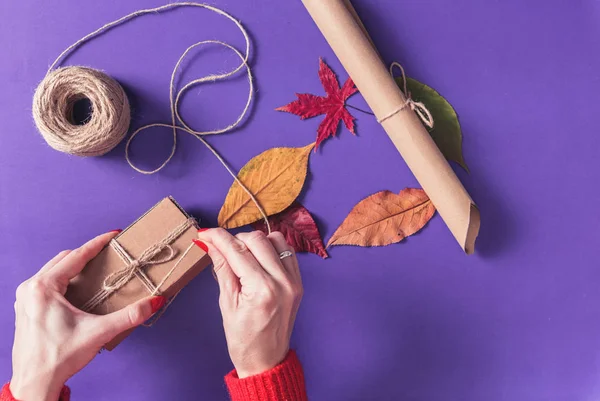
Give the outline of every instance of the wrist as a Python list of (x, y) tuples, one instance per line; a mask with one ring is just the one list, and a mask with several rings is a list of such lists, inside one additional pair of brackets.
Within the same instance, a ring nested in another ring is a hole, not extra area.
[(234, 364), (235, 369), (238, 377), (241, 379), (261, 374), (270, 370), (274, 368), (282, 362), (285, 358), (288, 352), (287, 350), (281, 357), (274, 357), (269, 360), (253, 358), (249, 358), (250, 360), (245, 361), (242, 363)]
[(261, 374), (271, 369), (277, 365), (269, 366), (265, 365), (263, 366), (255, 366), (241, 367), (239, 368), (234, 366), (236, 372), (239, 379), (242, 379)]
[(9, 385), (10, 392), (14, 398), (20, 401), (57, 401), (59, 398), (64, 385), (61, 383), (55, 383), (49, 378), (40, 378), (35, 380), (23, 378), (13, 375)]
[(232, 401), (259, 400), (271, 400), (269, 401), (282, 400), (307, 401), (306, 389), (302, 367), (295, 353), (291, 350), (283, 360), (273, 368), (257, 376), (245, 378), (240, 378), (237, 371), (232, 371), (224, 378), (229, 391)]

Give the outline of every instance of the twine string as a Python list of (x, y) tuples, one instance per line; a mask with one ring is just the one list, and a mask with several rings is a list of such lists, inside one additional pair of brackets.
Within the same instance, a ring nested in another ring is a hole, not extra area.
[[(81, 67), (59, 67), (64, 60), (76, 49), (83, 44), (113, 28), (142, 15), (157, 13), (180, 7), (198, 7), (212, 11), (232, 21), (243, 35), (245, 42), (245, 51), (242, 53), (229, 44), (216, 40), (205, 40), (189, 46), (179, 58), (171, 74), (169, 94), (171, 117), (171, 124), (157, 123), (148, 124), (135, 130), (127, 140), (125, 148), (125, 157), (129, 165), (135, 170), (143, 174), (153, 174), (163, 169), (172, 159), (176, 151), (178, 130), (191, 134), (203, 144), (218, 160), (256, 206), (270, 233), (271, 227), (266, 213), (256, 197), (240, 179), (223, 158), (202, 136), (227, 133), (235, 129), (244, 120), (251, 106), (254, 90), (252, 73), (248, 63), (250, 51), (250, 39), (248, 33), (239, 21), (226, 12), (216, 7), (205, 4), (192, 2), (177, 2), (158, 7), (136, 11), (107, 24), (86, 35), (65, 49), (50, 66), (45, 78), (39, 86), (34, 97), (34, 118), (40, 131), (48, 143), (54, 148), (63, 152), (86, 156), (102, 155), (113, 149), (125, 137), (130, 121), (130, 110), (125, 92), (119, 84), (107, 75), (99, 71), (87, 68), (82, 68), (91, 71), (93, 76), (86, 81), (89, 85), (83, 88), (74, 88), (80, 80)], [(234, 122), (223, 128), (205, 131), (194, 130), (182, 118), (179, 111), (179, 105), (182, 95), (193, 86), (208, 82), (214, 82), (231, 77), (246, 68), (249, 88), (247, 100), (241, 113)], [(222, 46), (234, 52), (241, 61), (232, 71), (219, 74), (211, 74), (191, 81), (176, 92), (175, 77), (183, 61), (190, 52), (197, 47), (211, 44)], [(154, 170), (144, 170), (133, 163), (130, 156), (130, 146), (133, 140), (139, 133), (153, 127), (163, 127), (172, 129), (173, 139), (170, 155)], [(75, 126), (69, 121), (65, 121), (63, 109), (69, 108), (64, 104), (72, 105), (76, 96), (89, 98), (92, 103), (92, 116), (86, 125)], [(50, 109), (57, 104), (54, 98), (59, 85), (61, 89), (63, 101), (58, 108)], [(109, 110), (102, 115), (101, 110)]]
[(396, 67), (400, 70), (404, 88), (403, 92), (405, 96), (405, 101), (402, 105), (378, 120), (380, 124), (397, 114), (406, 109), (409, 108), (415, 112), (427, 127), (431, 129), (434, 127), (434, 119), (427, 107), (421, 102), (414, 101), (407, 87), (407, 78), (404, 69), (401, 64), (397, 62), (393, 62), (390, 67), (390, 73), (394, 78), (394, 68)]

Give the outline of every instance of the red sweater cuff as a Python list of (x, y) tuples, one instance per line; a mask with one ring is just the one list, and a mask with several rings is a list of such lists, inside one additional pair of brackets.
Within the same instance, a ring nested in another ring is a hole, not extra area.
[[(0, 401), (18, 401), (13, 396), (11, 392), (9, 387), (10, 383), (8, 383), (4, 385), (0, 391)], [(70, 399), (70, 391), (69, 387), (65, 386), (64, 386), (62, 390), (58, 401), (69, 401)]]
[(261, 374), (241, 379), (237, 376), (237, 372), (234, 370), (227, 375), (225, 379), (230, 395), (232, 401), (307, 401), (307, 397), (303, 372), (301, 364), (294, 351), (291, 350), (283, 361), (278, 365), (272, 369)]

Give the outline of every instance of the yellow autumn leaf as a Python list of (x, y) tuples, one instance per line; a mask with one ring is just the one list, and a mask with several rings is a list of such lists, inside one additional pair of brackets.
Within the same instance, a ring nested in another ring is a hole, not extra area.
[[(306, 178), (309, 154), (315, 143), (313, 143), (303, 148), (272, 148), (251, 159), (239, 172), (238, 177), (243, 184), (252, 192), (268, 216), (281, 212), (291, 205), (300, 193)], [(230, 229), (253, 223), (262, 217), (260, 212), (250, 197), (238, 183), (234, 182), (227, 195), (218, 217), (219, 226)]]

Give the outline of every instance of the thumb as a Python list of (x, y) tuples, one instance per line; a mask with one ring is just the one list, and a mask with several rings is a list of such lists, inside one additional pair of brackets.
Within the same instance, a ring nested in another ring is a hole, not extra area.
[(166, 298), (162, 296), (155, 296), (142, 299), (117, 311), (100, 317), (99, 322), (102, 337), (109, 341), (118, 335), (124, 332), (140, 325), (147, 320), (166, 303)]

